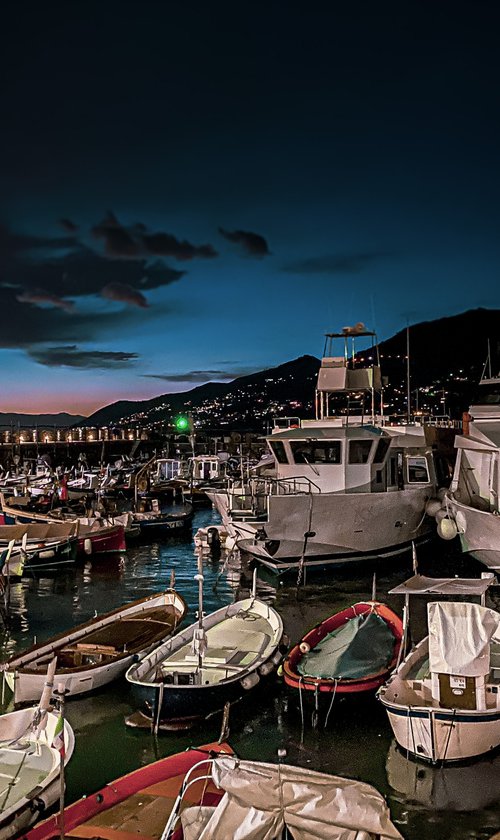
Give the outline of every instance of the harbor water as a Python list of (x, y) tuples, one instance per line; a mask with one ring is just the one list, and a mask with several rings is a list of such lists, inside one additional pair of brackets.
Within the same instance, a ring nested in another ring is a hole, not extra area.
[[(396, 748), (386, 713), (375, 697), (361, 702), (335, 701), (328, 715), (320, 715), (319, 726), (312, 728), (310, 709), (304, 706), (302, 715), (277, 676), (275, 683), (248, 697), (231, 709), (229, 743), (242, 758), (285, 762), (365, 781), (375, 786), (388, 800), (393, 819), (405, 840), (486, 840), (500, 829), (500, 753), (467, 764), (442, 768), (414, 762)], [(185, 624), (195, 620), (198, 602), (197, 561), (191, 534), (176, 539), (134, 545), (122, 555), (88, 563), (73, 570), (41, 578), (26, 578), (11, 585), (9, 625), (1, 630), (0, 656), (2, 661), (19, 650), (116, 607), (168, 587), (174, 571), (176, 587), (188, 603), (189, 611)], [(135, 768), (188, 747), (217, 740), (221, 725), (220, 716), (190, 731), (160, 732), (156, 737), (147, 730), (127, 728), (124, 719), (136, 709), (131, 689), (123, 678), (100, 692), (66, 702), (66, 716), (75, 731), (76, 749), (66, 771), (68, 803)], [(282, 581), (260, 574), (256, 583), (259, 596), (271, 602), (282, 615), (288, 636), (293, 642), (320, 620), (353, 603), (371, 597), (373, 566), (339, 571), (309, 581), (297, 591), (294, 579)], [(252, 584), (250, 570), (238, 559), (204, 553), (204, 609), (207, 613), (248, 594)], [(419, 571), (433, 575), (480, 576), (482, 568), (469, 558), (454, 555), (443, 542), (435, 544), (419, 557)], [(411, 558), (399, 559), (377, 569), (376, 596), (401, 613), (400, 599), (387, 596), (387, 591), (412, 574)], [(209, 509), (196, 513), (193, 530), (218, 523), (218, 516)], [(2, 711), (11, 709), (9, 689), (2, 686)]]

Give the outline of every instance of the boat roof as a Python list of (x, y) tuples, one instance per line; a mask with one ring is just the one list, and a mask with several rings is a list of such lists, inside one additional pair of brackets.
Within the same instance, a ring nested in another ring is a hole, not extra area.
[(460, 578), (456, 577), (442, 578), (434, 578), (417, 574), (390, 590), (388, 594), (419, 595), (483, 595), (491, 585), (496, 584), (496, 578), (493, 573), (481, 578)]
[(324, 424), (324, 426), (305, 426), (301, 428), (292, 428), (274, 433), (266, 438), (270, 441), (279, 440), (317, 440), (321, 439), (330, 440), (347, 437), (357, 439), (379, 437), (384, 434), (384, 429), (368, 424), (361, 426), (337, 426)]

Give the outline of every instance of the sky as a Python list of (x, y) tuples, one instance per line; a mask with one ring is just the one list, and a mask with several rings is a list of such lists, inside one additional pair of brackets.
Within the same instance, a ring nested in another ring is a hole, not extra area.
[(325, 334), (362, 321), (383, 340), (412, 323), (455, 314), (475, 307), (500, 308), (499, 3), (480, 0), (308, 2), (180, 2), (176, 0), (25, 2), (2, 8), (0, 172), (0, 411), (64, 411), (86, 415), (119, 399), (139, 400), (272, 367), (305, 354), (321, 356)]

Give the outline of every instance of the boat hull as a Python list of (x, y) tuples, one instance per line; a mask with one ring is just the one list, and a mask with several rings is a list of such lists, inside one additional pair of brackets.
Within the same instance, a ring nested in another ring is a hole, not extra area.
[(500, 516), (489, 511), (485, 511), (462, 504), (452, 496), (448, 496), (447, 501), (451, 515), (456, 523), (462, 551), (469, 553), (485, 566), (492, 570), (500, 570)]

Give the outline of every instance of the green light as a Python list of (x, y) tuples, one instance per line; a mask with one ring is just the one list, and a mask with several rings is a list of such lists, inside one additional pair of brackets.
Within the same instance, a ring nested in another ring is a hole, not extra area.
[(189, 429), (189, 420), (186, 416), (182, 415), (176, 419), (175, 424), (178, 431), (185, 431)]

